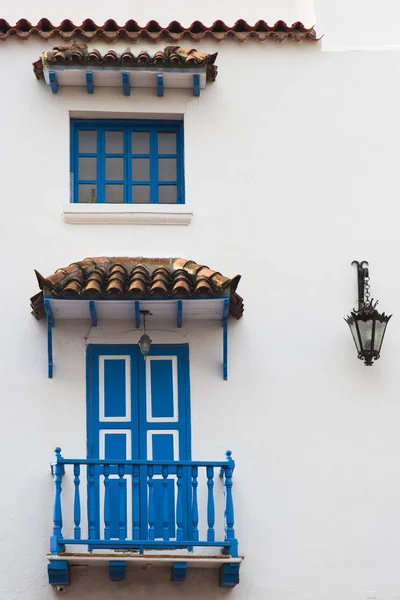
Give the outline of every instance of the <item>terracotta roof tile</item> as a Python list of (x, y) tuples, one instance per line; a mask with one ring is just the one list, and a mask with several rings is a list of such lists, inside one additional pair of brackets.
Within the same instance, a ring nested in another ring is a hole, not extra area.
[(13, 25), (9, 23), (4, 19), (0, 19), (0, 40), (5, 40), (14, 36), (24, 40), (28, 39), (32, 36), (38, 36), (42, 39), (48, 40), (58, 36), (64, 41), (69, 42), (77, 38), (83, 39), (87, 41), (102, 40), (113, 42), (120, 40), (135, 42), (143, 40), (156, 42), (162, 40), (169, 40), (177, 42), (186, 37), (194, 41), (199, 41), (205, 38), (220, 41), (227, 39), (234, 39), (241, 42), (251, 39), (262, 41), (270, 39), (280, 42), (289, 39), (299, 42), (304, 40), (318, 41), (314, 28), (307, 28), (300, 22), (295, 22), (291, 26), (280, 20), (273, 25), (269, 25), (262, 19), (252, 25), (241, 19), (231, 26), (219, 20), (208, 26), (196, 20), (190, 26), (185, 27), (177, 21), (172, 21), (165, 28), (153, 19), (144, 26), (131, 19), (121, 26), (111, 19), (101, 25), (97, 24), (91, 19), (87, 19), (80, 24), (76, 24), (67, 18), (58, 25), (53, 25), (47, 18), (42, 18), (36, 25), (31, 23), (26, 19), (21, 19)]
[(230, 314), (239, 319), (243, 313), (243, 299), (235, 292), (240, 279), (240, 275), (230, 279), (204, 265), (189, 260), (178, 258), (104, 257), (91, 257), (59, 269), (52, 275), (44, 277), (35, 271), (41, 291), (31, 298), (32, 313), (38, 319), (44, 317), (43, 295), (57, 298), (70, 297), (98, 298), (118, 297), (122, 298), (181, 297), (214, 297), (230, 295)]
[(56, 46), (51, 50), (43, 52), (40, 58), (33, 63), (34, 72), (38, 80), (44, 78), (44, 68), (53, 66), (76, 67), (95, 65), (102, 66), (112, 66), (124, 68), (135, 67), (164, 66), (170, 68), (190, 68), (197, 67), (206, 69), (207, 81), (214, 81), (217, 74), (217, 66), (214, 64), (218, 53), (210, 54), (203, 53), (191, 48), (182, 48), (178, 46), (170, 46), (158, 51), (152, 56), (146, 51), (139, 52), (136, 56), (131, 51), (126, 51), (120, 54), (113, 50), (108, 50), (103, 56), (98, 49), (89, 50), (87, 44), (78, 44), (70, 46)]

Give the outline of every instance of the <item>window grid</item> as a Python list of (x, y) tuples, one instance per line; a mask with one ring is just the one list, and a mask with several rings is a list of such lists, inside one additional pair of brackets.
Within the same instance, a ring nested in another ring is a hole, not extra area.
[[(160, 192), (161, 188), (175, 187), (176, 200), (172, 202), (164, 200), (164, 203), (184, 204), (183, 151), (183, 123), (178, 121), (167, 121), (71, 120), (71, 158), (72, 202), (76, 203), (80, 201), (79, 194), (82, 190), (82, 202), (108, 203), (106, 194), (112, 190), (106, 186), (123, 186), (122, 201), (116, 203), (144, 203), (134, 201), (135, 188), (148, 187), (150, 192), (148, 203), (155, 204), (160, 202)], [(95, 132), (96, 138), (96, 152), (80, 152), (80, 132)], [(159, 160), (174, 159), (176, 178), (159, 180)], [(148, 152), (135, 152), (132, 146), (132, 134), (149, 132), (149, 143)], [(175, 134), (176, 145), (175, 152), (168, 153), (159, 151), (159, 134), (170, 133)], [(123, 152), (111, 151), (107, 148), (107, 132), (122, 132)], [(137, 159), (148, 160), (150, 173), (147, 179), (141, 178), (137, 179), (132, 169), (132, 162)], [(82, 178), (79, 169), (82, 164), (81, 159), (96, 159), (96, 179), (90, 178)], [(107, 164), (111, 166), (111, 162), (107, 163), (107, 159), (119, 159), (123, 161), (122, 167), (123, 179), (107, 178)], [(90, 190), (90, 199), (86, 196)]]

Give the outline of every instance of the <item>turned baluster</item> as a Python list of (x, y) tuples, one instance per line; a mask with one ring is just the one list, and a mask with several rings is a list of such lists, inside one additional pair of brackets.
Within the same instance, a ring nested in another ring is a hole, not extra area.
[(192, 508), (191, 512), (192, 528), (192, 540), (197, 542), (199, 538), (198, 525), (198, 502), (197, 498), (198, 476), (198, 466), (192, 466), (191, 474), (192, 476), (192, 480), (191, 484), (192, 488)]
[(75, 463), (74, 468), (74, 485), (75, 489), (74, 494), (74, 525), (75, 523), (74, 532), (74, 539), (81, 540), (81, 529), (80, 525), (81, 517), (80, 494), (80, 465)]
[(110, 537), (110, 482), (109, 478), (110, 474), (110, 465), (104, 465), (103, 474), (104, 472), (104, 539), (109, 541)]

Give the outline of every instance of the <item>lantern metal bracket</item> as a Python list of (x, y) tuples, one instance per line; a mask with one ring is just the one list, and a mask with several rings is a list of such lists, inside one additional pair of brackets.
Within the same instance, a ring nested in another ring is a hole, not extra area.
[(364, 308), (365, 304), (364, 291), (365, 293), (365, 279), (369, 277), (369, 271), (368, 269), (369, 265), (368, 261), (362, 261), (360, 262), (355, 260), (350, 264), (357, 267), (358, 289), (358, 310), (360, 311)]

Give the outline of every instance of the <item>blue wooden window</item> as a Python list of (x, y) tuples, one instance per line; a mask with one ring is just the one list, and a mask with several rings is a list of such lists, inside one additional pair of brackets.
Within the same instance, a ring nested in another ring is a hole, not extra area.
[(72, 203), (159, 204), (184, 204), (183, 147), (183, 123), (179, 121), (121, 120), (87, 120), (73, 119), (71, 123), (71, 157)]

